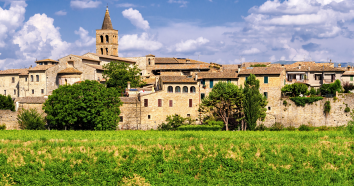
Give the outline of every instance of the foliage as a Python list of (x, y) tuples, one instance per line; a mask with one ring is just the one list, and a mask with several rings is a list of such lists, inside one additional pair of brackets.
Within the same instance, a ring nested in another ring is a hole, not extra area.
[(331, 108), (330, 101), (326, 101), (324, 105), (324, 111), (326, 115), (330, 113)]
[(255, 127), (255, 131), (265, 131), (269, 129), (267, 128), (263, 123)]
[(247, 124), (245, 128), (250, 130), (254, 130), (255, 129), (257, 120), (260, 119), (264, 120), (264, 119), (266, 115), (266, 110), (265, 106), (267, 105), (267, 98), (260, 93), (259, 90), (259, 80), (257, 80), (255, 75), (254, 74), (250, 74), (249, 78), (245, 81), (244, 85), (245, 87), (243, 91), (244, 93), (243, 105), (245, 118)]
[(120, 109), (119, 108), (122, 104), (119, 98), (119, 92), (113, 88), (107, 88), (103, 85), (95, 81), (86, 80), (78, 84), (61, 86), (52, 93), (44, 104), (43, 108), (47, 114), (46, 118), (51, 129), (55, 129), (62, 130), (60, 129), (91, 130), (115, 130), (119, 120)]
[(113, 87), (117, 88), (120, 93), (122, 93), (127, 87), (129, 81), (131, 83), (131, 87), (140, 87), (146, 84), (146, 83), (141, 80), (141, 75), (140, 77), (141, 70), (137, 67), (139, 66), (135, 65), (131, 66), (130, 64), (123, 62), (117, 61), (113, 61), (103, 66), (104, 68), (103, 77), (108, 80), (107, 81), (106, 83), (108, 88)]
[[(188, 123), (188, 119), (180, 116), (178, 115), (168, 115), (166, 118), (166, 123), (163, 123), (159, 125), (158, 129), (161, 130), (165, 131), (168, 130), (177, 130), (177, 128), (181, 126), (186, 124), (186, 120)], [(188, 124), (190, 124), (189, 122)]]
[(15, 111), (15, 107), (14, 102), (11, 97), (10, 95), (6, 96), (0, 94), (0, 110), (8, 110)]
[(330, 84), (323, 84), (320, 88), (321, 95), (332, 94), (336, 94), (336, 92), (340, 92), (342, 88), (342, 86), (340, 80), (336, 79), (338, 80), (334, 80), (336, 81)]
[(221, 128), (225, 126), (224, 122), (222, 121), (208, 121), (207, 124), (209, 126), (220, 126)]
[(323, 99), (323, 97), (293, 97), (289, 99), (291, 100), (298, 106), (306, 106), (304, 105), (308, 103), (309, 104), (311, 104), (312, 103)]
[(250, 67), (267, 67), (267, 65), (263, 64), (253, 64), (255, 65), (250, 65)]
[(306, 84), (299, 83), (295, 83), (293, 84), (288, 84), (284, 86), (281, 90), (283, 93), (292, 93), (290, 94), (294, 97), (298, 97), (301, 94), (305, 94), (308, 90), (308, 88)]
[(272, 125), (269, 129), (271, 131), (280, 131), (284, 129), (284, 126), (280, 123), (276, 122), (276, 123)]
[[(211, 115), (215, 114), (222, 119), (225, 125), (227, 132), (228, 130), (228, 126), (229, 118), (235, 117), (239, 115), (242, 111), (242, 103), (244, 96), (242, 92), (242, 89), (235, 85), (231, 83), (222, 82), (218, 82), (213, 88), (209, 95), (203, 99), (200, 105), (199, 111), (206, 115)], [(237, 122), (243, 118), (236, 118)]]
[(350, 112), (350, 108), (347, 106), (344, 111), (346, 112)]
[(0, 124), (0, 130), (6, 130), (6, 124), (2, 124), (1, 126)]
[(316, 89), (313, 88), (315, 87), (311, 87), (310, 91), (310, 95), (317, 95), (317, 93)]
[(285, 128), (287, 129), (285, 130), (290, 131), (295, 131), (295, 127), (293, 126), (289, 126)]
[(284, 106), (288, 106), (286, 105), (288, 104), (286, 100), (284, 100), (283, 103)]
[(344, 93), (349, 93), (352, 89), (353, 91), (354, 87), (353, 83), (351, 83), (347, 81), (342, 83), (344, 84), (343, 85)]
[(184, 125), (179, 127), (178, 126), (177, 130), (182, 131), (221, 131), (221, 130), (223, 126), (217, 125), (212, 126), (214, 125), (212, 125), (208, 126), (210, 125)]
[(32, 130), (42, 130), (46, 129), (45, 126), (46, 125), (45, 118), (41, 115), (43, 114), (38, 113), (36, 109), (23, 109), (21, 110), (20, 110), (17, 117), (18, 123), (21, 129)]
[(303, 125), (305, 124), (301, 125), (298, 129), (300, 131), (309, 131), (312, 129), (307, 125)]
[(320, 131), (329, 131), (331, 129), (329, 127), (325, 126), (321, 126), (317, 129)]

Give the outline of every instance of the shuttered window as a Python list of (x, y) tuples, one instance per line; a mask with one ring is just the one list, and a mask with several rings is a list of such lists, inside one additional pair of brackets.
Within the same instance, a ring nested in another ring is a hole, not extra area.
[(214, 80), (210, 79), (210, 88), (213, 88), (213, 81)]
[(268, 84), (268, 76), (264, 76), (264, 83), (267, 84)]
[(201, 93), (201, 99), (203, 100), (205, 97), (205, 93)]
[(169, 100), (169, 107), (173, 107), (173, 100)]
[(350, 76), (350, 81), (353, 81), (353, 76)]
[(158, 99), (158, 107), (162, 107), (162, 99)]
[(193, 106), (192, 101), (192, 99), (189, 99), (189, 107), (192, 107)]
[(144, 107), (148, 107), (148, 99), (144, 99)]

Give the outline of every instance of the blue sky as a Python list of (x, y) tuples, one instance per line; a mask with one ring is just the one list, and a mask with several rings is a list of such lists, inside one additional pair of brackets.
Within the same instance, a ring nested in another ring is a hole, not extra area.
[(30, 0), (24, 1), (0, 0), (0, 69), (23, 68), (34, 64), (34, 60), (47, 58), (58, 59), (69, 54), (81, 55), (87, 52), (95, 52), (95, 30), (101, 28), (106, 6), (108, 4), (113, 27), (119, 31), (119, 57), (131, 57), (144, 56), (151, 53), (159, 57), (187, 57), (208, 62), (216, 62), (222, 64), (234, 64), (246, 61), (261, 61), (296, 60), (301, 61), (305, 60), (326, 61), (331, 59), (335, 62), (354, 62), (354, 27), (353, 23), (354, 15), (354, 0), (216, 0), (149, 0)]

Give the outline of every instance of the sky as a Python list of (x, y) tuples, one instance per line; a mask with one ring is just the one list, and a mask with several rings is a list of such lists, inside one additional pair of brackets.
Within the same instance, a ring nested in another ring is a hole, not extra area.
[(56, 60), (70, 54), (80, 55), (90, 52), (95, 52), (95, 30), (101, 28), (107, 5), (114, 29), (119, 30), (119, 57), (140, 57), (149, 54), (153, 54), (157, 57), (172, 57), (189, 58), (206, 62), (213, 62), (221, 64), (238, 64), (242, 62), (273, 62), (281, 60), (291, 61), (354, 62), (354, 0), (192, 0), (65, 0), (0, 0), (0, 70), (18, 68), (27, 68), (35, 65), (34, 61), (49, 58)]

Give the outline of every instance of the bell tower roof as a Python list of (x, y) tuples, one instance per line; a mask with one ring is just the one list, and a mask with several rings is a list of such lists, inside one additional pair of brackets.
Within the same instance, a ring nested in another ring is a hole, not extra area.
[(109, 13), (108, 6), (107, 6), (104, 19), (102, 26), (102, 30), (106, 30), (110, 29), (108, 30), (113, 30), (113, 28), (110, 17)]

